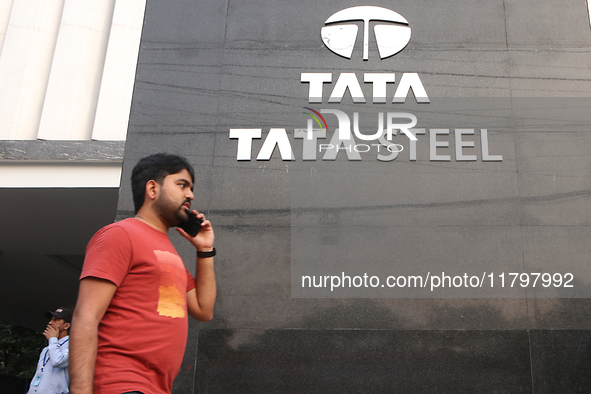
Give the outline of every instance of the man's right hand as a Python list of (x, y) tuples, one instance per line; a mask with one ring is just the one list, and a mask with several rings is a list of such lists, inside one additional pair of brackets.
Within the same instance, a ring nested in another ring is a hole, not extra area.
[(47, 326), (43, 333), (43, 334), (48, 340), (53, 337), (57, 338), (59, 333), (59, 331), (54, 327), (53, 327), (50, 322)]

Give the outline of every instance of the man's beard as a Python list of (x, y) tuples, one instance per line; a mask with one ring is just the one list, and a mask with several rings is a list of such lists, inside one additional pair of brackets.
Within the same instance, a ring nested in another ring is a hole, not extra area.
[(184, 199), (180, 206), (170, 200), (164, 189), (161, 189), (161, 193), (154, 203), (153, 207), (160, 218), (171, 227), (178, 226), (178, 225), (187, 221), (189, 217), (187, 210), (182, 204), (189, 201)]

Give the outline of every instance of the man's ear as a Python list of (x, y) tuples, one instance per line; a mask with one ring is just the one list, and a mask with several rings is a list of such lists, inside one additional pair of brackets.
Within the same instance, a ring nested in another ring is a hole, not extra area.
[(69, 330), (70, 326), (71, 328), (71, 323), (67, 322), (64, 324), (64, 329), (67, 330)]
[(151, 180), (146, 183), (146, 187), (145, 191), (146, 195), (150, 200), (154, 200), (156, 198), (158, 191), (158, 186), (159, 186), (157, 182), (153, 180)]

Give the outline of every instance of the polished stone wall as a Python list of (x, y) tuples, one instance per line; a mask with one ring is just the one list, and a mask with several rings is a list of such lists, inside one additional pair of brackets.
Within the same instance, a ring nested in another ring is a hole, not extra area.
[[(406, 152), (393, 162), (361, 161), (302, 163), (301, 150), (294, 145), (295, 161), (282, 161), (277, 148), (269, 161), (254, 160), (263, 140), (254, 140), (252, 161), (237, 161), (237, 140), (229, 138), (229, 129), (261, 128), (265, 136), (270, 128), (306, 128), (302, 107), (309, 107), (308, 84), (300, 82), (302, 72), (333, 72), (333, 83), (341, 72), (375, 72), (418, 73), (433, 104), (443, 99), (476, 103), (479, 109), (492, 98), (515, 104), (517, 98), (565, 99), (556, 105), (573, 106), (574, 98), (588, 96), (591, 89), (589, 51), (591, 35), (586, 4), (580, 1), (465, 0), (452, 2), (380, 1), (371, 4), (399, 11), (410, 23), (413, 35), (407, 48), (392, 58), (379, 60), (370, 40), (370, 60), (363, 62), (359, 48), (350, 61), (327, 51), (319, 35), (325, 20), (337, 11), (360, 4), (347, 1), (303, 2), (261, 0), (148, 2), (132, 106), (118, 210), (120, 219), (133, 213), (128, 177), (136, 160), (162, 150), (183, 155), (197, 168), (195, 208), (207, 213), (216, 230), (218, 297), (215, 319), (208, 323), (192, 323), (183, 367), (175, 383), (175, 393), (282, 392), (354, 392), (529, 393), (584, 392), (590, 383), (589, 298), (567, 298), (558, 292), (540, 299), (532, 289), (503, 293), (414, 298), (388, 295), (293, 296), (293, 272), (301, 268), (299, 259), (318, 267), (339, 263), (321, 254), (333, 249), (378, 269), (388, 249), (363, 248), (366, 234), (390, 234), (397, 258), (391, 262), (397, 269), (428, 263), (439, 269), (465, 271), (474, 266), (537, 272), (577, 269), (577, 288), (588, 289), (588, 236), (591, 219), (591, 170), (589, 129), (584, 116), (560, 125), (540, 106), (519, 113), (518, 119), (494, 111), (488, 118), (481, 114), (473, 127), (490, 127), (492, 152), (504, 155), (501, 163), (432, 162), (427, 150), (417, 152), (417, 161), (410, 161)], [(326, 104), (327, 84), (324, 103), (312, 108), (338, 108), (364, 116), (404, 107), (354, 104), (348, 94), (339, 105)], [(195, 270), (194, 250), (172, 232), (171, 237), (190, 270)], [(362, 173), (365, 181), (347, 192), (342, 183)], [(371, 98), (371, 87), (362, 83), (365, 97)], [(464, 110), (458, 104), (444, 115)], [(313, 196), (303, 202), (302, 189)]]

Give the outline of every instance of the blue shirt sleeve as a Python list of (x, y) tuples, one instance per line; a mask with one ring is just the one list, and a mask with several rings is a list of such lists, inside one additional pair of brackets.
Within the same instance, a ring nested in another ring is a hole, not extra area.
[(48, 352), (53, 368), (67, 368), (69, 360), (69, 338), (64, 341), (60, 344), (57, 338), (49, 338)]

